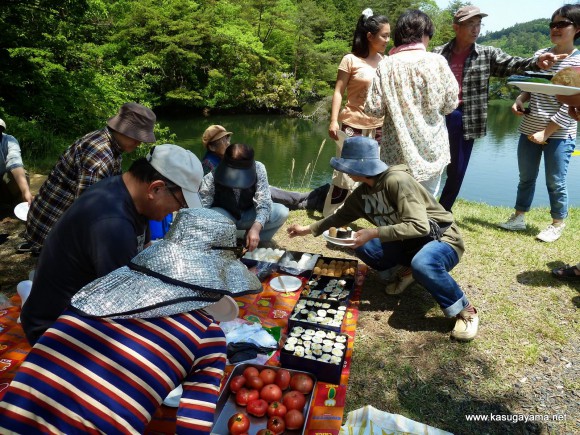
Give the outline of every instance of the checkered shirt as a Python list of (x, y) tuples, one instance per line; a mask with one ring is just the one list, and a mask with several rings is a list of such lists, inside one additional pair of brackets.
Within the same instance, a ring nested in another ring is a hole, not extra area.
[[(463, 137), (467, 140), (482, 137), (486, 135), (489, 86), (489, 77), (503, 77), (529, 70), (537, 70), (536, 64), (538, 57), (524, 58), (511, 56), (500, 49), (495, 47), (474, 44), (466, 60), (463, 75)], [(448, 43), (435, 48), (433, 52), (443, 55), (451, 63), (452, 51), (455, 44), (455, 38)]]
[(107, 127), (106, 128), (92, 132), (79, 139), (64, 152), (35, 197), (31, 205), (26, 225), (26, 238), (36, 246), (41, 247), (50, 230), (60, 217), (80, 195), (87, 188), (104, 178), (121, 174), (121, 168), (122, 150)]

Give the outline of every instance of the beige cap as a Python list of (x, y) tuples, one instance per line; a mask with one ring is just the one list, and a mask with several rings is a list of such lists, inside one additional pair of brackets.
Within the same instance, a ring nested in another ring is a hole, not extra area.
[(202, 144), (206, 147), (211, 142), (217, 141), (223, 137), (228, 135), (232, 135), (233, 133), (226, 130), (223, 126), (219, 125), (210, 125), (204, 132), (202, 136)]
[(485, 17), (489, 14), (482, 13), (478, 6), (468, 5), (463, 7), (459, 8), (454, 16), (454, 23), (459, 23), (467, 20), (475, 16)]

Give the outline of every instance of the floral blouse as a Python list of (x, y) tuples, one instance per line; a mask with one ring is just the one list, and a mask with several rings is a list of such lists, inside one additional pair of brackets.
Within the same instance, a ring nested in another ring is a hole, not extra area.
[(458, 106), (458, 84), (445, 58), (440, 55), (419, 50), (413, 50), (413, 57), (407, 52), (401, 52), (385, 58), (381, 61), (366, 99), (365, 110), (368, 114), (378, 117), (384, 116), (381, 146), (381, 159), (390, 166), (400, 164), (406, 164), (417, 181), (424, 181), (440, 174), (450, 161), (449, 142), (445, 119), (445, 115), (450, 113)]

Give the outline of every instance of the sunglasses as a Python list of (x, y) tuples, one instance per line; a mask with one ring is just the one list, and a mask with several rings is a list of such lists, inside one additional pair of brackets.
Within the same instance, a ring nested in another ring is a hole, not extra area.
[(558, 22), (553, 22), (549, 23), (549, 28), (551, 29), (555, 29), (555, 28), (559, 29), (563, 29), (571, 25), (574, 25), (574, 23), (570, 21), (560, 21)]

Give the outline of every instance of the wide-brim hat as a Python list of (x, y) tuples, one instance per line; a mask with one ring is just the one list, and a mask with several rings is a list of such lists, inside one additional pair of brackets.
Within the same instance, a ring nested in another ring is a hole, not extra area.
[(256, 183), (257, 178), (256, 171), (255, 160), (235, 160), (226, 155), (216, 168), (214, 174), (214, 179), (215, 183), (231, 188), (244, 189), (251, 187)]
[(2, 119), (0, 119), (0, 131), (6, 130), (6, 124), (4, 120)]
[(204, 132), (202, 136), (202, 143), (206, 148), (209, 143), (216, 141), (228, 135), (232, 135), (233, 133), (226, 130), (223, 126), (219, 125), (210, 125)]
[(260, 282), (235, 255), (236, 241), (236, 226), (231, 220), (210, 209), (182, 209), (177, 215), (165, 238), (149, 247), (133, 258), (129, 265), (118, 269), (86, 285), (72, 298), (71, 307), (84, 316), (116, 318), (150, 318), (167, 316), (201, 309), (217, 302), (225, 295), (234, 297), (259, 292), (263, 289)]
[(380, 160), (379, 146), (377, 141), (365, 136), (353, 136), (344, 140), (341, 157), (331, 157), (330, 166), (339, 171), (351, 175), (370, 177), (377, 175), (388, 169), (388, 165)]
[(108, 120), (107, 125), (112, 129), (126, 136), (144, 143), (154, 143), (156, 140), (154, 133), (153, 133), (156, 120), (156, 116), (152, 110), (140, 104), (131, 102), (123, 104), (117, 114)]

